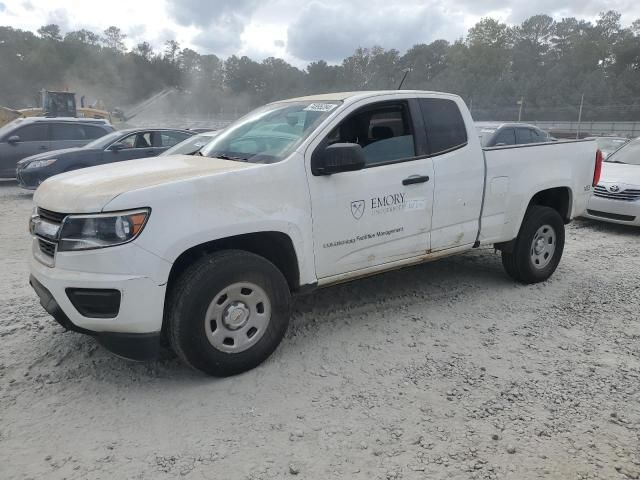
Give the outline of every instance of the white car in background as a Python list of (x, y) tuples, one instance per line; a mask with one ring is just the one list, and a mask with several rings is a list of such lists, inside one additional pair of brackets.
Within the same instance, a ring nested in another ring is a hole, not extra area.
[(604, 162), (602, 166), (601, 180), (595, 188), (589, 201), (585, 217), (614, 223), (640, 226), (640, 137), (629, 142), (609, 156)]

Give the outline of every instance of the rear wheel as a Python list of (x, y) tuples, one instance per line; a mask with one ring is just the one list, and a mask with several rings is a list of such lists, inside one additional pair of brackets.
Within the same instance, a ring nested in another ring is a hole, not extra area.
[(227, 250), (207, 255), (187, 269), (176, 282), (170, 293), (167, 308), (169, 337), (173, 348), (181, 359), (192, 367), (214, 376), (227, 376), (237, 374), (253, 368), (266, 359), (276, 348), (285, 334), (289, 321), (291, 297), (287, 282), (280, 270), (264, 258), (248, 252), (233, 250)]
[(502, 263), (508, 275), (521, 283), (530, 284), (547, 280), (555, 271), (560, 261), (563, 252), (565, 236), (564, 223), (557, 211), (551, 208), (537, 205), (529, 209), (522, 224), (519, 234), (514, 243), (512, 251), (502, 251)]

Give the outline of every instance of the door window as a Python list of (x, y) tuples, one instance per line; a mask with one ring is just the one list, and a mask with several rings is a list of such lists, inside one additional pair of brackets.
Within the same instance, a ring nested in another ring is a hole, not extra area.
[(25, 126), (19, 129), (15, 133), (8, 135), (11, 136), (16, 135), (20, 137), (20, 142), (41, 141), (48, 141), (48, 129), (47, 125), (43, 124), (34, 124)]
[(447, 99), (429, 98), (421, 98), (419, 101), (425, 125), (430, 154), (435, 155), (456, 149), (467, 144), (467, 134), (465, 124), (459, 109), (455, 102)]
[(328, 136), (328, 143), (357, 143), (362, 147), (367, 167), (409, 159), (415, 156), (414, 138), (411, 127), (408, 109), (405, 103), (387, 103), (373, 108), (367, 107), (365, 111), (358, 112), (349, 117), (339, 124)]
[(141, 132), (139, 133), (135, 133), (128, 136), (123, 139), (117, 143), (122, 143), (127, 149), (134, 148), (150, 148), (152, 145), (151, 132)]
[(66, 124), (52, 124), (52, 140), (55, 141), (78, 140), (86, 140), (87, 138), (86, 133), (82, 125)]
[(547, 142), (548, 138), (546, 133), (540, 130), (531, 129), (532, 141), (535, 143), (540, 143)]
[(531, 130), (528, 128), (517, 128), (516, 131), (516, 143), (519, 144), (525, 144), (532, 143), (533, 141), (531, 133)]
[(499, 132), (495, 139), (493, 143), (494, 146), (509, 145), (515, 145), (516, 142), (514, 128), (505, 128)]
[(168, 132), (164, 131), (160, 133), (160, 148), (168, 148), (173, 146), (179, 143), (188, 137), (189, 135), (179, 132)]
[(85, 132), (86, 138), (91, 140), (103, 137), (105, 135), (109, 132), (100, 127), (89, 125), (84, 125), (83, 128)]

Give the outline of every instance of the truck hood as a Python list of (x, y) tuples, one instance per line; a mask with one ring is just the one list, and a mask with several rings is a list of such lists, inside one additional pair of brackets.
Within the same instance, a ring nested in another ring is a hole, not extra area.
[(610, 183), (618, 183), (622, 184), (640, 186), (640, 165), (621, 164), (609, 162), (604, 162), (603, 165), (601, 177), (601, 182)]
[(34, 194), (34, 205), (53, 211), (63, 213), (88, 213), (101, 211), (109, 202), (122, 193), (155, 186), (204, 176), (217, 175), (229, 172), (259, 166), (255, 164), (197, 156), (175, 155), (163, 157), (157, 157), (127, 161), (98, 166), (65, 173), (52, 177), (41, 184)]

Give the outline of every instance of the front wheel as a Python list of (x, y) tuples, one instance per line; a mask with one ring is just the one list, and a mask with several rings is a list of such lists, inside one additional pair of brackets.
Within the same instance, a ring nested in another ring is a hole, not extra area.
[(551, 208), (535, 205), (528, 210), (511, 252), (502, 251), (502, 262), (507, 274), (517, 281), (526, 284), (538, 283), (547, 280), (555, 271), (562, 256), (565, 238), (564, 223), (557, 211)]
[(191, 266), (180, 276), (169, 293), (167, 308), (168, 331), (172, 347), (183, 361), (192, 367), (214, 376), (229, 376), (254, 368), (266, 359), (276, 348), (284, 336), (289, 322), (291, 296), (287, 282), (280, 270), (263, 257), (245, 251), (227, 250), (207, 255)]

